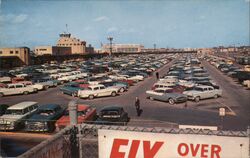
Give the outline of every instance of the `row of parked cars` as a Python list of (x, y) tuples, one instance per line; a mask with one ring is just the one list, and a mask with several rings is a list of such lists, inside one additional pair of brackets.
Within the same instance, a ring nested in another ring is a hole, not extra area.
[(92, 99), (101, 96), (115, 96), (119, 93), (122, 93), (128, 89), (128, 87), (142, 81), (169, 61), (172, 55), (126, 55), (128, 56), (112, 57), (108, 57), (78, 62), (71, 61), (70, 63), (54, 64), (49, 64), (30, 66), (15, 69), (7, 71), (0, 71), (0, 97), (9, 95), (37, 93), (40, 90), (46, 90), (51, 87), (55, 87), (64, 83), (65, 86), (60, 88), (63, 93), (82, 98), (87, 98)]
[(148, 77), (152, 75), (154, 71), (161, 67), (165, 64), (169, 62), (170, 58), (170, 55), (151, 55), (137, 56), (133, 55), (131, 56), (125, 56), (117, 58), (106, 58), (100, 59), (94, 62), (90, 62), (93, 68), (99, 67), (106, 68), (104, 72), (91, 73), (90, 78), (89, 76), (79, 80), (74, 80), (73, 82), (69, 82), (60, 88), (60, 89), (63, 94), (67, 94), (72, 96), (81, 98), (86, 99), (93, 99), (98, 97), (113, 96), (113, 97), (123, 93), (129, 89), (129, 87), (134, 85)]
[[(15, 130), (21, 130), (31, 132), (52, 132), (56, 130), (58, 131), (63, 128), (70, 124), (69, 109), (61, 105), (57, 104), (50, 104), (40, 105), (36, 102), (31, 101), (22, 102), (11, 106), (5, 105), (0, 105), (1, 110), (0, 123), (0, 130), (4, 131)], [(126, 125), (130, 119), (127, 112), (125, 112), (123, 108), (119, 106), (107, 106), (100, 110), (99, 114), (97, 114), (96, 108), (93, 106), (82, 104), (77, 105), (78, 124), (85, 123), (99, 124)]]
[(182, 58), (176, 61), (169, 70), (167, 74), (163, 75), (153, 86), (151, 90), (146, 91), (147, 98), (151, 100), (158, 100), (167, 102), (170, 104), (185, 102), (188, 100), (192, 100), (198, 103), (202, 99), (213, 98), (217, 98), (222, 96), (222, 91), (219, 87), (210, 77), (206, 70), (202, 66), (200, 61), (196, 57), (189, 55), (183, 55)]
[(238, 65), (236, 65), (232, 62), (228, 63), (227, 60), (219, 57), (213, 56), (206, 56), (205, 58), (209, 63), (215, 67), (225, 75), (229, 76), (230, 77), (234, 80), (240, 84), (241, 84), (246, 87), (246, 89), (250, 90), (250, 66), (248, 65), (243, 66), (245, 67), (241, 67)]

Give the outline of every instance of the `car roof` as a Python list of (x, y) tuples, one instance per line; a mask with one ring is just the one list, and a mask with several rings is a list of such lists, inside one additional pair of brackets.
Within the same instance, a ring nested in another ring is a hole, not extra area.
[(202, 88), (211, 88), (213, 86), (200, 85), (195, 87)]
[(28, 107), (33, 105), (36, 104), (37, 104), (37, 102), (27, 101), (26, 102), (22, 102), (11, 106), (7, 109), (10, 110), (21, 110)]
[(56, 104), (43, 104), (45, 105), (40, 105), (38, 109), (48, 110), (52, 110), (58, 107), (60, 105)]
[(105, 107), (101, 109), (101, 111), (112, 110), (120, 110), (124, 107), (116, 106), (105, 106)]
[(95, 85), (89, 85), (89, 87), (93, 88), (103, 86), (105, 85), (99, 84)]

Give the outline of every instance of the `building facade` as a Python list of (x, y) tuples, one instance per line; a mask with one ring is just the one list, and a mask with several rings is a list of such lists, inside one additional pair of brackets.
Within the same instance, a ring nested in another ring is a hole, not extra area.
[(71, 47), (55, 46), (39, 46), (35, 47), (34, 51), (35, 55), (39, 55), (37, 56), (44, 55), (53, 55), (57, 56), (64, 55), (68, 55), (72, 54)]
[(70, 47), (71, 49), (71, 53), (74, 54), (86, 54), (86, 43), (85, 41), (81, 41), (81, 40), (70, 36), (72, 35), (68, 33), (62, 33), (64, 34), (60, 34), (60, 37), (58, 41), (57, 42), (57, 46), (60, 47)]
[[(112, 44), (112, 52), (115, 53), (137, 53), (142, 51), (143, 48), (144, 50), (144, 46), (140, 44)], [(110, 44), (105, 44), (103, 45), (102, 46), (102, 52), (110, 53)]]
[(0, 67), (15, 67), (19, 66), (28, 65), (30, 64), (30, 49), (27, 47), (15, 47), (13, 48), (0, 48), (0, 62), (1, 66)]

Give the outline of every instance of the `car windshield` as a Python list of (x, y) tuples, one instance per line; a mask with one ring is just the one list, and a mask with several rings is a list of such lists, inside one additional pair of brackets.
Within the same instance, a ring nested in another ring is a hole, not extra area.
[(102, 110), (101, 115), (119, 115), (119, 111), (115, 110), (110, 111), (112, 110), (108, 111), (103, 111)]
[(54, 111), (52, 110), (39, 110), (38, 113), (40, 115), (47, 116), (55, 114), (54, 113)]
[(12, 110), (8, 110), (7, 109), (6, 114), (13, 115), (23, 115), (24, 114), (23, 110), (14, 110), (10, 109)]

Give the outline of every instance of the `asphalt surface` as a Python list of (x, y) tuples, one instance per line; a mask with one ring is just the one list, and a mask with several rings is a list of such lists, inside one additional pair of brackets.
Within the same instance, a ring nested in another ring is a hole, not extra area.
[[(46, 91), (39, 91), (37, 94), (10, 96), (0, 98), (0, 103), (12, 105), (24, 101), (35, 101), (40, 103), (38, 104), (55, 103), (65, 106), (72, 100), (77, 100), (78, 103), (82, 103), (92, 105), (96, 107), (98, 111), (105, 106), (112, 105), (116, 105), (123, 106), (131, 118), (131, 122), (127, 125), (133, 126), (154, 127), (176, 127), (178, 124), (215, 126), (219, 126), (223, 125), (223, 130), (243, 130), (245, 131), (250, 124), (250, 91), (233, 81), (231, 78), (224, 75), (214, 67), (204, 60), (202, 63), (216, 83), (223, 89), (223, 95), (221, 98), (215, 99), (202, 100), (197, 103), (190, 101), (187, 102), (187, 108), (184, 103), (171, 105), (169, 103), (157, 101), (152, 101), (146, 98), (145, 91), (151, 89), (152, 85), (157, 81), (155, 75), (148, 78), (134, 86), (130, 87), (128, 91), (116, 97), (111, 97), (97, 98), (93, 100), (87, 100), (75, 98), (74, 97), (63, 94), (59, 91), (59, 87), (51, 88)], [(32, 138), (22, 139), (18, 139), (6, 137), (2, 138), (0, 137), (2, 147), (9, 156), (16, 156), (36, 145), (44, 139), (36, 139)], [(142, 115), (139, 117), (136, 116), (136, 110), (134, 105), (135, 97), (138, 96), (140, 100), (140, 104), (143, 111)], [(170, 66), (172, 65), (173, 61), (164, 66), (158, 71), (161, 76), (167, 73)], [(218, 112), (220, 107), (226, 108), (227, 115), (224, 117), (222, 122)], [(29, 137), (29, 134), (23, 137)]]

